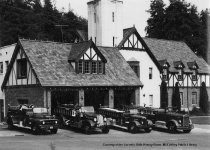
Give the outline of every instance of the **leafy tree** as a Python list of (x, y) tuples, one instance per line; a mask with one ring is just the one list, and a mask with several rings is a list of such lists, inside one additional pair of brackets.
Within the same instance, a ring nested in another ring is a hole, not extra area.
[(163, 27), (165, 11), (164, 6), (165, 8), (165, 5), (163, 1), (164, 0), (152, 0), (150, 6), (150, 10), (147, 11), (149, 12), (151, 16), (150, 17), (147, 21), (148, 25), (145, 29), (148, 35), (148, 37), (160, 38), (164, 38), (164, 32), (162, 27)]
[(59, 12), (52, 4), (50, 0), (45, 0), (43, 6), (41, 5), (40, 0), (25, 0), (24, 2), (18, 1), (10, 2), (4, 1), (0, 1), (0, 46), (3, 46), (17, 42), (17, 36), (24, 38), (31, 39), (46, 40), (57, 41), (61, 42), (61, 33), (60, 28), (58, 28), (54, 25), (61, 24), (65, 24), (70, 25), (63, 30), (64, 34), (65, 42), (72, 42), (74, 37), (73, 32), (77, 29), (85, 29), (87, 32), (87, 20), (74, 14), (74, 12), (70, 10), (69, 12), (65, 13)]
[(160, 92), (161, 96), (161, 108), (165, 108), (168, 107), (168, 98), (167, 85), (165, 81), (162, 81), (161, 86), (161, 94)]
[[(151, 0), (150, 11), (150, 16), (151, 16), (148, 20), (148, 26), (144, 29), (146, 29), (147, 35), (148, 37), (164, 39), (170, 40), (183, 41), (197, 54), (201, 56), (205, 59), (206, 59), (207, 44), (206, 32), (207, 26), (205, 22), (201, 22), (206, 19), (205, 18), (205, 14), (203, 11), (200, 16), (197, 11), (197, 7), (183, 0), (170, 0), (170, 2), (169, 6), (165, 7), (164, 8), (165, 5), (159, 0), (153, 0), (152, 2)], [(160, 12), (162, 13), (157, 13)]]
[(172, 97), (172, 108), (173, 106), (174, 110), (181, 111), (181, 102), (179, 88), (179, 84), (180, 83), (176, 82)]
[(200, 100), (199, 104), (201, 109), (204, 113), (208, 113), (209, 105), (208, 99), (208, 95), (205, 82), (202, 82), (202, 84), (200, 88)]

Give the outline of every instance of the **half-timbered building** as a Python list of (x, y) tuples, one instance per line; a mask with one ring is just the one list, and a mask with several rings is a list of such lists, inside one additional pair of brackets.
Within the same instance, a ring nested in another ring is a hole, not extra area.
[[(134, 26), (133, 27), (124, 30), (124, 37), (118, 46), (121, 53), (134, 70), (139, 77), (142, 82), (143, 80), (144, 87), (141, 93), (141, 105), (150, 105), (156, 107), (160, 107), (160, 85), (162, 81), (166, 81), (168, 88), (168, 92), (169, 106), (172, 106), (172, 96), (174, 87), (177, 82), (179, 83), (180, 91), (180, 95), (182, 108), (188, 108), (192, 109), (193, 106), (199, 107), (199, 100), (201, 83), (204, 82), (206, 83), (208, 93), (210, 94), (210, 68), (204, 59), (200, 58), (194, 54), (192, 50), (184, 42), (147, 38), (141, 38)], [(136, 64), (135, 66), (131, 60), (136, 59)], [(155, 102), (151, 103), (154, 95)], [(138, 69), (134, 67), (138, 66)]]
[(88, 2), (88, 37), (94, 39), (97, 46), (103, 46), (118, 47), (121, 54), (126, 60), (134, 71), (139, 79), (144, 85), (140, 92), (140, 105), (145, 106), (160, 107), (160, 86), (162, 81), (166, 82), (168, 86), (169, 106), (171, 106), (171, 102), (173, 89), (177, 81), (179, 83), (182, 106), (184, 108), (192, 107), (193, 105), (198, 106), (199, 102), (199, 93), (201, 82), (205, 82), (210, 96), (210, 79), (209, 75), (210, 71), (209, 66), (202, 58), (197, 57), (187, 45), (183, 42), (171, 41), (154, 39), (142, 38), (137, 31), (135, 27), (128, 28), (123, 30), (122, 17), (123, 0), (93, 0)]
[(133, 103), (138, 105), (139, 101), (139, 88), (142, 84), (116, 48), (102, 47), (96, 47), (92, 40), (84, 42), (71, 44), (67, 43), (62, 43), (27, 40), (22, 39), (18, 41), (17, 45), (14, 52), (7, 72), (2, 85), (2, 89), (4, 90), (6, 99), (6, 104), (14, 105), (21, 104), (33, 104), (37, 106), (43, 106), (48, 107), (52, 112), (54, 107), (63, 103), (84, 105), (88, 106), (93, 105), (96, 109), (101, 105), (105, 105), (111, 107), (111, 108), (116, 107), (120, 104), (128, 104)]

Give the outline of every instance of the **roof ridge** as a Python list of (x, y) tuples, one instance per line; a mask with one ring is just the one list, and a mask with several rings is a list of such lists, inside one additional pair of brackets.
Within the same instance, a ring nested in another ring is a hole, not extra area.
[(178, 41), (174, 40), (162, 39), (155, 38), (145, 37), (141, 37), (144, 39), (151, 39), (163, 41), (176, 42), (184, 43), (187, 44), (183, 41)]
[(18, 39), (21, 41), (25, 41), (36, 42), (49, 43), (62, 44), (71, 45), (75, 43), (65, 43), (52, 41), (36, 40), (26, 39)]

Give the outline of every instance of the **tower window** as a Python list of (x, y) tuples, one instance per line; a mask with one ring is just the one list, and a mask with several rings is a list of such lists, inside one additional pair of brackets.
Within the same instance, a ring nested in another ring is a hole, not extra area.
[(112, 14), (112, 22), (115, 22), (115, 15), (113, 11)]
[(115, 37), (113, 35), (113, 48), (115, 45)]
[(96, 13), (94, 13), (94, 23), (96, 23)]
[(0, 62), (0, 73), (3, 73), (3, 62)]

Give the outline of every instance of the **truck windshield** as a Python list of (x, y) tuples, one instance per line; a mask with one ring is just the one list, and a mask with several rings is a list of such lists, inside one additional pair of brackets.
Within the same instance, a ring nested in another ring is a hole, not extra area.
[(33, 108), (33, 113), (39, 114), (42, 113), (47, 113), (47, 109), (45, 108)]
[(94, 113), (94, 109), (93, 106), (88, 106), (84, 107), (81, 107), (81, 112), (85, 112), (88, 113), (86, 112), (90, 113)]

